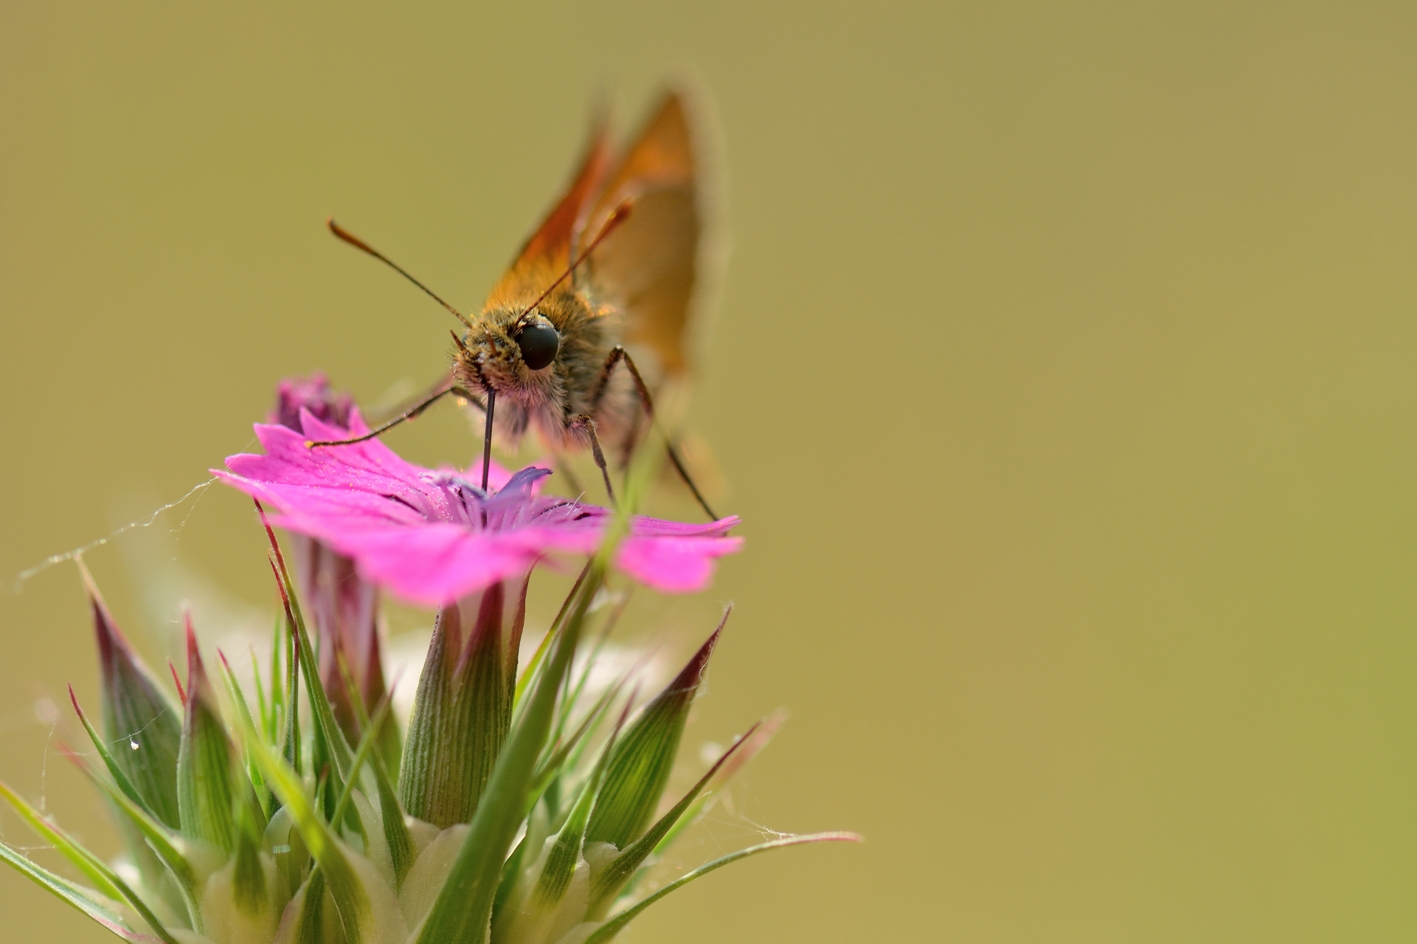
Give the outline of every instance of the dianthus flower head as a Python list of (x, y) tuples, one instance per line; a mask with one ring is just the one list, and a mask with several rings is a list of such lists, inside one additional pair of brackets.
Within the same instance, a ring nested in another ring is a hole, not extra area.
[[(219, 478), (277, 509), (272, 522), (317, 539), (355, 560), (362, 575), (412, 603), (439, 607), (506, 579), (524, 576), (541, 558), (558, 554), (589, 555), (597, 549), (614, 512), (570, 499), (539, 495), (538, 485), (551, 471), (533, 466), (512, 474), (493, 466), (487, 493), (454, 470), (430, 470), (408, 463), (379, 441), (311, 448), (310, 440), (337, 440), (369, 432), (356, 407), (350, 409), (348, 428), (324, 422), (306, 409), (299, 413), (301, 433), (282, 425), (257, 425), (254, 430), (266, 453), (229, 456), (226, 470), (212, 470)], [(711, 577), (714, 558), (737, 551), (742, 539), (726, 534), (739, 521), (735, 516), (697, 526), (635, 515), (616, 555), (615, 565), (633, 578), (664, 592), (687, 592), (703, 588)]]
[(269, 417), (267, 422), (276, 423), (297, 430), (301, 429), (301, 412), (306, 409), (318, 420), (346, 428), (355, 403), (350, 396), (332, 389), (324, 372), (318, 371), (307, 377), (291, 377), (278, 382), (275, 408)]

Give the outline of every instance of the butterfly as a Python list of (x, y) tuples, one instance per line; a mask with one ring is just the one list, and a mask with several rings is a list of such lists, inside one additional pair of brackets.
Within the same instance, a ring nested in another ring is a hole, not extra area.
[[(330, 220), (334, 234), (393, 267), (459, 318), (466, 331), (453, 333), (452, 367), (444, 381), (419, 403), (360, 439), (311, 443), (312, 448), (362, 441), (414, 416), (450, 392), (480, 407), (485, 415), (483, 485), (485, 489), (493, 437), (514, 448), (530, 429), (557, 455), (590, 448), (614, 501), (604, 442), (632, 449), (645, 420), (653, 421), (653, 401), (646, 375), (663, 380), (688, 373), (688, 332), (702, 279), (703, 219), (698, 181), (699, 158), (688, 108), (681, 93), (667, 93), (618, 162), (604, 124), (597, 123), (570, 185), (522, 247), (477, 314), (467, 318), (393, 262)], [(707, 514), (715, 518), (671, 443), (668, 457)], [(641, 369), (630, 349), (651, 361)]]

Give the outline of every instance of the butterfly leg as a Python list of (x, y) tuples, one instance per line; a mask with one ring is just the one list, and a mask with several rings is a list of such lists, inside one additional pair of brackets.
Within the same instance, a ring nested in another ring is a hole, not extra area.
[[(623, 346), (617, 344), (607, 357), (591, 399), (592, 413), (597, 409), (608, 388), (609, 381), (616, 366), (623, 361), (632, 378), (638, 395), (647, 417), (653, 426), (654, 410), (652, 397), (635, 363)], [(666, 450), (669, 458), (679, 476), (688, 487), (703, 511), (713, 520), (718, 519), (693, 481), (673, 444), (666, 435)]]
[(572, 429), (582, 430), (588, 435), (594, 460), (602, 475), (612, 507), (617, 503), (611, 480), (606, 459), (597, 434), (595, 421), (591, 416), (584, 414), (579, 414), (571, 417), (570, 425)]
[(376, 438), (388, 430), (406, 421), (413, 420), (435, 402), (450, 393), (481, 405), (481, 399), (474, 394), (460, 387), (449, 385), (435, 391), (407, 410), (364, 435), (347, 439), (330, 441), (307, 441), (305, 445), (309, 448), (336, 446), (354, 444)]
[(636, 445), (640, 439), (642, 420), (642, 411), (636, 410), (627, 426), (619, 446), (619, 454), (617, 458), (617, 467), (621, 470), (627, 470)]

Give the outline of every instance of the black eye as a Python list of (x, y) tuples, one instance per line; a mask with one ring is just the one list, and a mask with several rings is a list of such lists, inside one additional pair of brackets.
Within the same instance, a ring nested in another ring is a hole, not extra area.
[(547, 323), (537, 322), (525, 326), (516, 337), (525, 365), (532, 370), (539, 370), (551, 364), (557, 354), (559, 346), (559, 336), (554, 327)]

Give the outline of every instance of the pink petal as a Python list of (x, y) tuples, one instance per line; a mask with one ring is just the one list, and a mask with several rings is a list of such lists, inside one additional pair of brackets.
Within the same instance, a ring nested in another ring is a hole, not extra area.
[(708, 583), (714, 570), (713, 559), (737, 551), (742, 545), (742, 537), (696, 538), (649, 538), (632, 536), (624, 541), (618, 552), (616, 563), (624, 571), (641, 582), (665, 592), (684, 593), (703, 589)]

